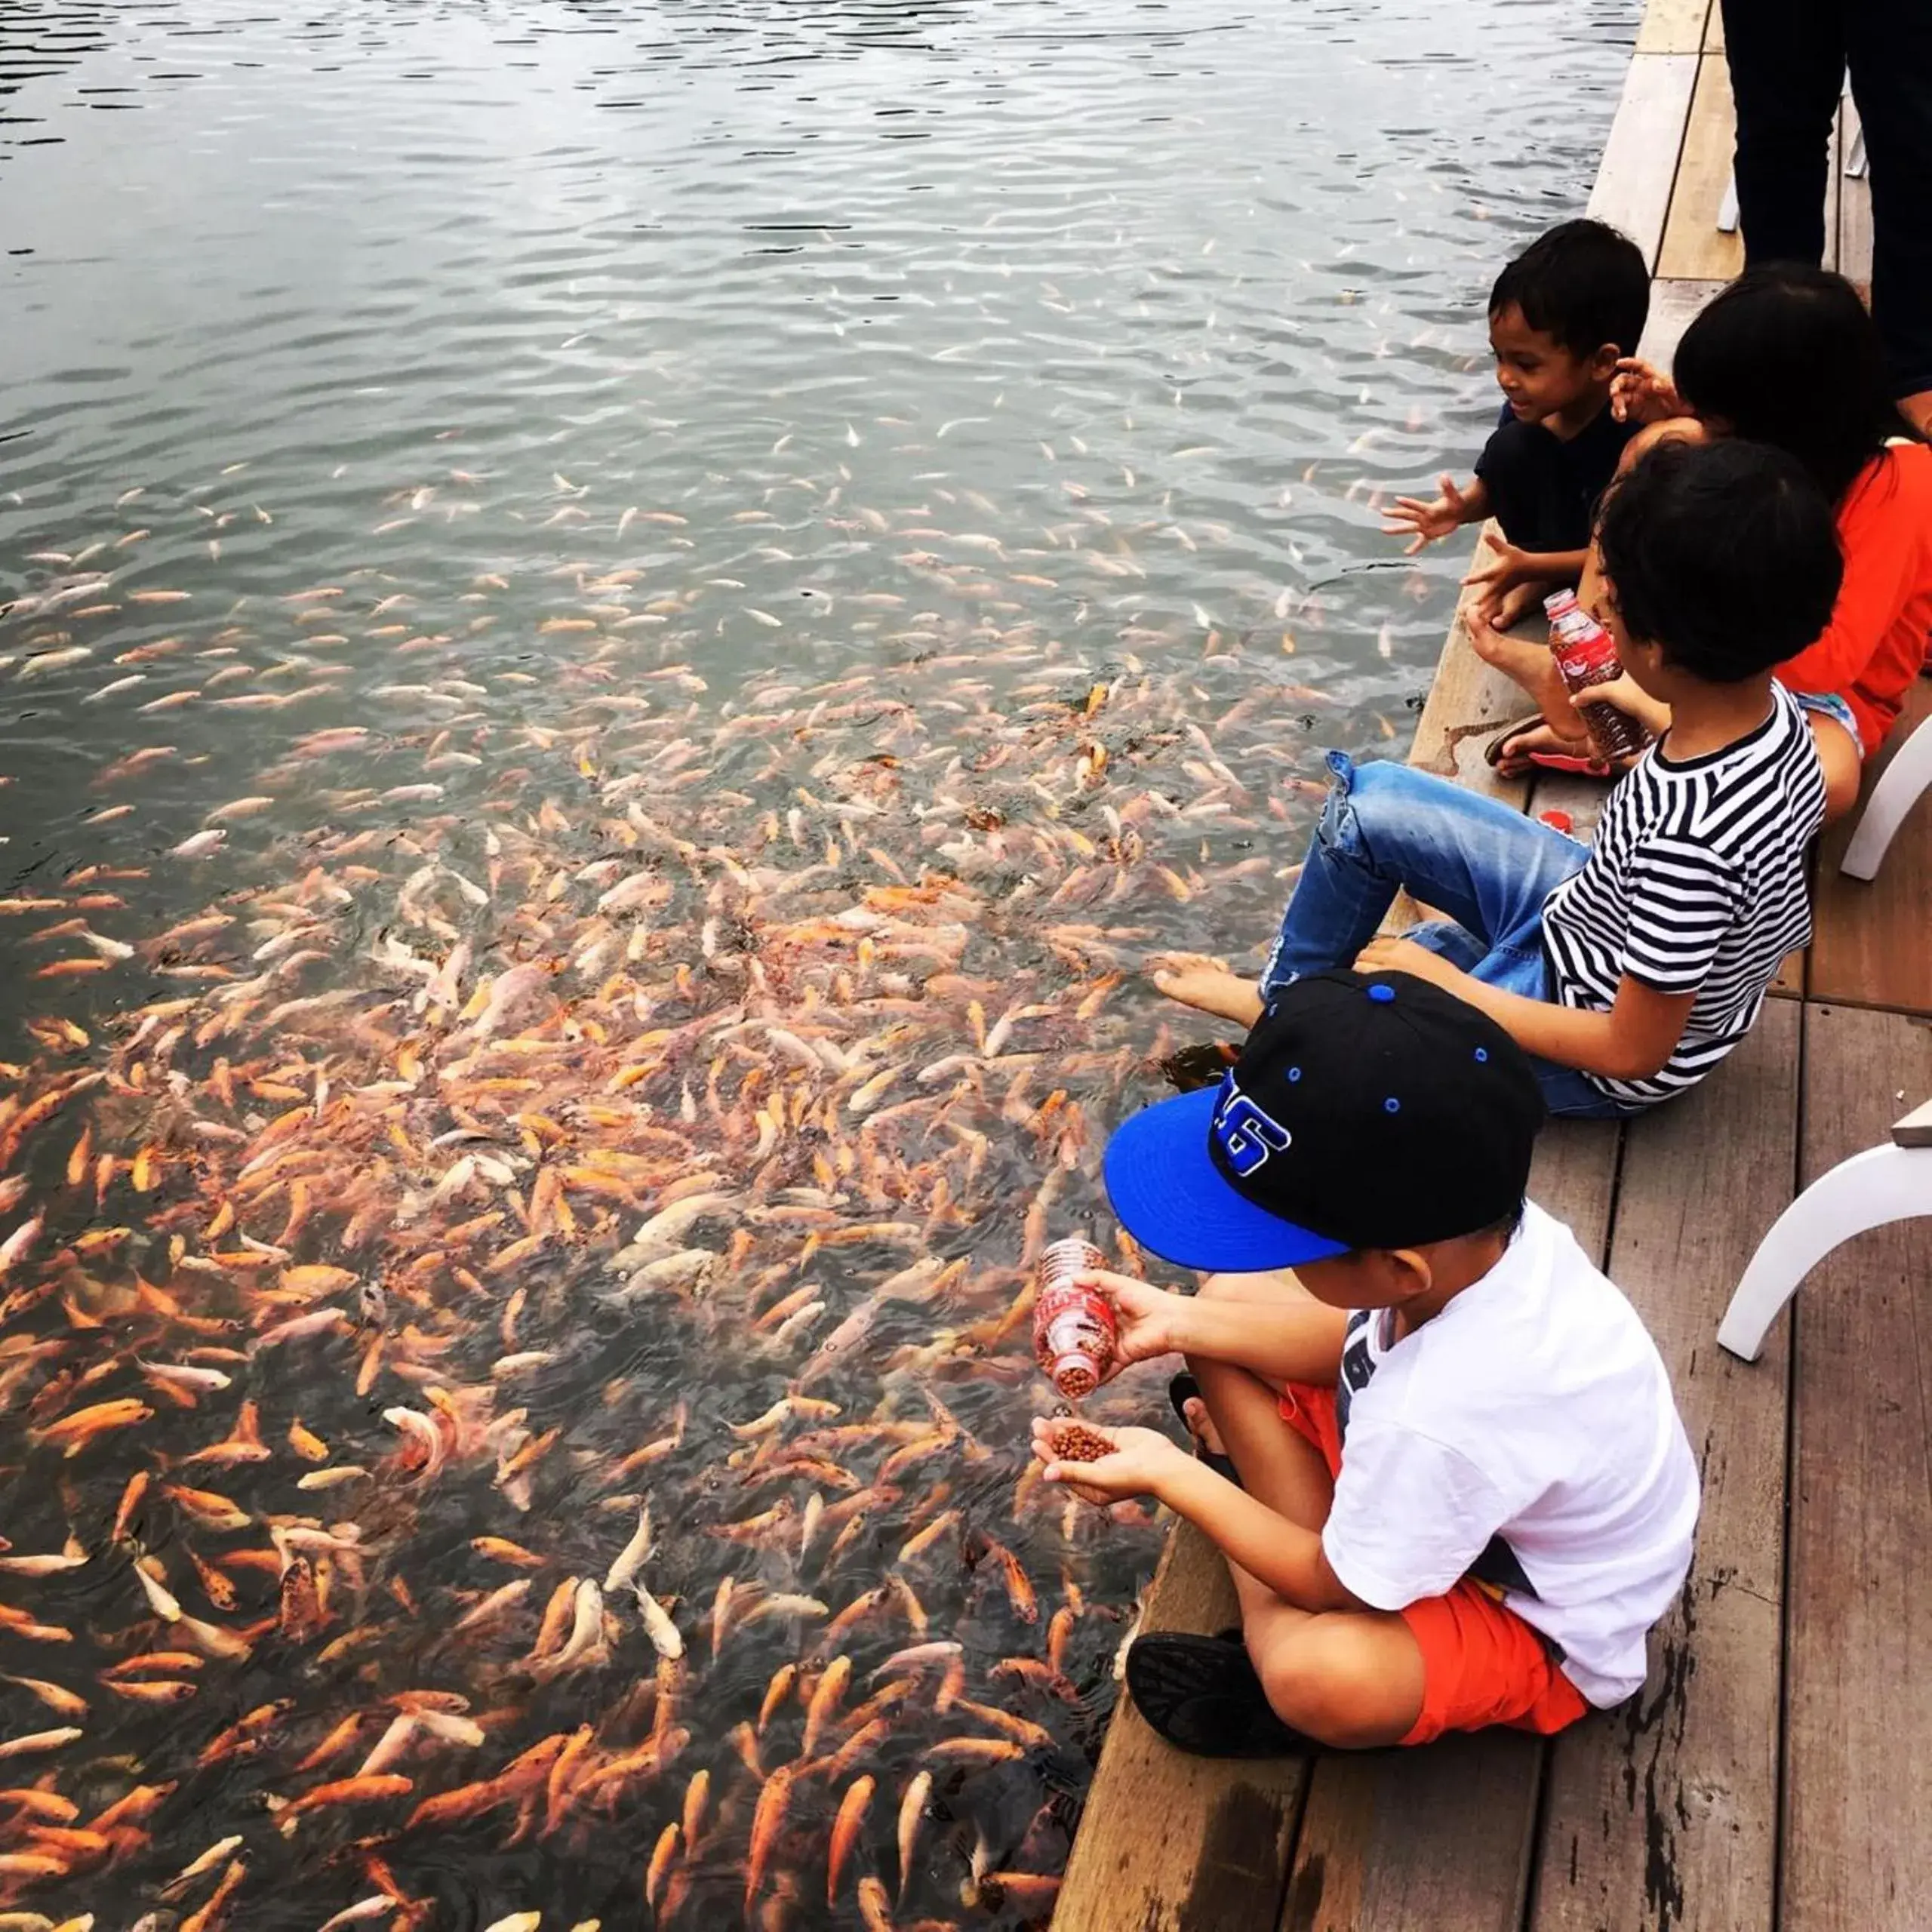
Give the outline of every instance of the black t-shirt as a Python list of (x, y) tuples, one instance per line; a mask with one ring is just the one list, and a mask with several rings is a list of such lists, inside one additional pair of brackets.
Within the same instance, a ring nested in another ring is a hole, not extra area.
[(1491, 511), (1511, 543), (1536, 553), (1582, 549), (1589, 543), (1596, 503), (1615, 473), (1618, 461), (1638, 425), (1617, 422), (1607, 404), (1578, 435), (1565, 442), (1540, 424), (1518, 421), (1504, 405), (1503, 420), (1489, 439), (1475, 465), (1475, 473), (1487, 487)]

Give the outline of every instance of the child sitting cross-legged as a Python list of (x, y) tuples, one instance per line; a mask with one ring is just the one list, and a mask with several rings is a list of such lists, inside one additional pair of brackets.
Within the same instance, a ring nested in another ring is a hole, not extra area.
[[(1824, 779), (1804, 714), (1771, 672), (1822, 629), (1838, 592), (1843, 565), (1829, 506), (1796, 459), (1759, 445), (1663, 442), (1644, 456), (1607, 500), (1600, 525), (1604, 612), (1626, 676), (1599, 688), (1632, 708), (1625, 683), (1670, 706), (1669, 729), (1609, 794), (1593, 844), (1587, 846), (1496, 801), (1406, 765), (1329, 755), (1334, 783), (1258, 989), (1223, 971), (1157, 973), (1156, 985), (1181, 1001), (1249, 1025), (1284, 984), (1341, 964), (1400, 969), (1430, 980), (1490, 1016), (1531, 1054), (1552, 1112), (1581, 1116), (1627, 1115), (1690, 1088), (1747, 1034), (1784, 956), (1810, 937), (1804, 851), (1824, 812)], [(1399, 889), (1446, 915), (1398, 939), (1374, 937)]]
[(1447, 1731), (1503, 1724), (1547, 1734), (1631, 1694), (1644, 1679), (1646, 1635), (1683, 1586), (1698, 1506), (1698, 1475), (1659, 1355), (1634, 1311), (1560, 1223), (1524, 1198), (1543, 1104), (1527, 1060), (1504, 1032), (1469, 1006), (1406, 974), (1331, 972), (1283, 990), (1220, 1087), (1156, 1104), (1122, 1124), (1106, 1150), (1106, 1181), (1116, 1214), (1142, 1247), (1177, 1265), (1223, 1271), (1191, 1297), (1109, 1272), (1086, 1277), (1115, 1304), (1122, 1364), (1179, 1352), (1189, 1370), (1170, 1389), (1208, 1453), (1194, 1458), (1156, 1430), (1091, 1427), (1106, 1452), (1092, 1461), (1054, 1460), (1054, 1425), (1035, 1425), (1046, 1478), (1100, 1502), (1148, 1494), (1198, 1525), (1226, 1556), (1241, 1605), (1238, 1633), (1143, 1635), (1128, 1648), (1126, 1681), (1142, 1715), (1172, 1745), (1208, 1755), (1260, 1757), (1332, 1746), (1420, 1745)]

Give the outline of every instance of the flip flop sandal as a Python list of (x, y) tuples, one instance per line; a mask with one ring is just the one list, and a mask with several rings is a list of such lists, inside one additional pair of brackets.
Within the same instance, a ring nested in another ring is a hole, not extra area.
[(1195, 1457), (1239, 1487), (1241, 1480), (1232, 1457), (1210, 1449), (1203, 1438), (1195, 1432), (1186, 1414), (1186, 1403), (1202, 1398), (1198, 1381), (1191, 1373), (1183, 1371), (1172, 1377), (1167, 1389), (1170, 1403), (1192, 1444)]
[(1183, 1093), (1219, 1084), (1226, 1072), (1239, 1057), (1240, 1047), (1235, 1042), (1214, 1041), (1194, 1044), (1180, 1049), (1158, 1063), (1159, 1069), (1177, 1091)]
[[(1606, 780), (1617, 775), (1608, 761), (1592, 756), (1532, 750), (1521, 754), (1527, 762), (1537, 769)], [(1545, 721), (1540, 713), (1533, 717), (1519, 719), (1503, 728), (1484, 747), (1484, 760), (1492, 768), (1499, 768), (1512, 741), (1542, 725)]]
[(1275, 1716), (1238, 1633), (1214, 1637), (1163, 1632), (1140, 1637), (1128, 1647), (1125, 1678), (1134, 1704), (1156, 1734), (1174, 1748), (1198, 1756), (1232, 1759), (1257, 1759), (1311, 1755), (1323, 1747)]

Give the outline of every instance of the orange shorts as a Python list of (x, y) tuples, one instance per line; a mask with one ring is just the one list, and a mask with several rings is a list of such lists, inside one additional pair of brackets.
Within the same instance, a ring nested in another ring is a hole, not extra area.
[[(1399, 1612), (1420, 1648), (1425, 1669), (1424, 1703), (1414, 1726), (1400, 1741), (1404, 1745), (1427, 1743), (1447, 1730), (1472, 1730), (1497, 1724), (1546, 1734), (1560, 1730), (1586, 1714), (1591, 1706), (1558, 1667), (1540, 1635), (1484, 1586), (1465, 1579), (1443, 1595), (1418, 1600)], [(1321, 1452), (1332, 1477), (1341, 1470), (1342, 1444), (1334, 1389), (1291, 1383), (1282, 1389), (1278, 1405), (1284, 1420)]]

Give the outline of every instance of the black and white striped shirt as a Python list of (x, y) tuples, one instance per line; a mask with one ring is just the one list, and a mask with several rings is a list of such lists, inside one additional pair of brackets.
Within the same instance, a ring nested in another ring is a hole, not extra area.
[(1666, 995), (1697, 994), (1675, 1053), (1656, 1076), (1635, 1081), (1587, 1076), (1614, 1098), (1647, 1104), (1687, 1089), (1718, 1063), (1749, 1030), (1784, 956), (1810, 941), (1810, 919), (1804, 872), (1807, 845), (1821, 822), (1826, 800), (1822, 771), (1804, 713), (1783, 689), (1774, 685), (1771, 714), (1753, 731), (1716, 753), (1676, 762), (1653, 746), (1608, 797), (1589, 861), (1545, 901), (1543, 929), (1555, 999), (1574, 1010), (1609, 1011), (1623, 975)]

